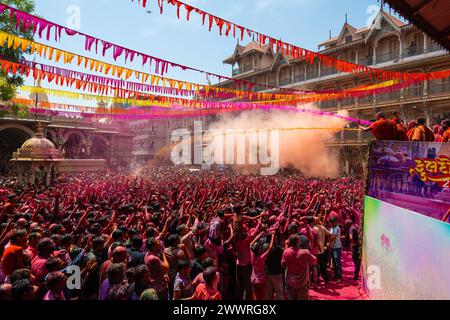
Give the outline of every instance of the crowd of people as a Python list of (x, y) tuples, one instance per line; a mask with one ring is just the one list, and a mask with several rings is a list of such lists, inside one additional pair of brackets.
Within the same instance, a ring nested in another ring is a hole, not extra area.
[(406, 125), (395, 112), (390, 118), (383, 112), (376, 113), (376, 121), (367, 127), (360, 126), (361, 129), (365, 131), (370, 131), (377, 140), (415, 141), (438, 142), (450, 142), (450, 119), (443, 120), (440, 125), (435, 125), (431, 128), (427, 126), (427, 122), (425, 118), (420, 118), (416, 121), (411, 120)]
[(19, 187), (15, 178), (0, 178), (0, 253), (1, 261), (0, 284), (0, 300), (236, 300), (309, 299), (310, 288), (322, 288), (342, 282), (342, 254), (344, 249), (353, 258), (354, 279), (358, 280), (360, 265), (360, 233), (362, 200), (364, 192), (363, 182), (352, 178), (327, 179), (309, 178), (298, 175), (254, 176), (223, 172), (190, 172), (182, 168), (148, 168), (146, 175), (132, 176), (110, 172), (98, 174), (61, 175), (53, 188), (34, 186)]

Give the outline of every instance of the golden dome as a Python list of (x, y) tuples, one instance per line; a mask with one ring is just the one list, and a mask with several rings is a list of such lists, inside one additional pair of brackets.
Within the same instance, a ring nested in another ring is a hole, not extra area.
[(12, 161), (55, 161), (62, 160), (63, 158), (60, 153), (60, 152), (51, 141), (45, 138), (39, 127), (38, 130), (34, 137), (24, 142), (22, 146), (13, 156)]
[(37, 133), (34, 137), (24, 142), (24, 143), (21, 148), (22, 149), (31, 149), (43, 151), (50, 149), (54, 149), (56, 148), (54, 144), (49, 140), (45, 138), (41, 135)]

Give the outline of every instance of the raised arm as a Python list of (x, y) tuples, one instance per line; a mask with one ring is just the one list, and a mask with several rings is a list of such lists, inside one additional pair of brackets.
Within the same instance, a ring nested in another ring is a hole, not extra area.
[(266, 259), (268, 255), (273, 247), (276, 235), (274, 234), (276, 233), (272, 233), (272, 235), (270, 243), (268, 249), (263, 253), (261, 257), (263, 258), (261, 259)]
[(251, 247), (264, 235), (264, 232), (260, 232), (262, 233), (258, 234), (250, 244), (250, 248)]
[(306, 214), (307, 213), (315, 206), (317, 199), (319, 195), (318, 193), (315, 193), (308, 206), (305, 210)]
[(159, 239), (163, 239), (168, 232), (170, 225), (171, 224), (173, 219), (172, 216), (170, 216), (167, 218), (162, 231), (160, 233), (158, 237)]

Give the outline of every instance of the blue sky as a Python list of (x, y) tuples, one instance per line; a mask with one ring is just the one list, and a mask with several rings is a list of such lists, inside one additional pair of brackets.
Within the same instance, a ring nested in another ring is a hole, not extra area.
[[(164, 15), (160, 15), (156, 0), (148, 0), (152, 14), (148, 13), (139, 5), (128, 0), (36, 0), (36, 12), (39, 16), (66, 26), (72, 15), (72, 8), (80, 8), (80, 31), (138, 51), (186, 65), (224, 75), (231, 76), (231, 66), (222, 64), (222, 60), (232, 53), (237, 41), (231, 37), (222, 37), (215, 31), (208, 32), (207, 27), (202, 26), (196, 14), (192, 13), (191, 21), (187, 22), (184, 18), (178, 20), (174, 9), (166, 3)], [(357, 27), (365, 26), (374, 16), (374, 8), (380, 4), (377, 0), (206, 0), (184, 0), (187, 2), (216, 15), (258, 31), (311, 50), (317, 51), (317, 45), (328, 38), (330, 28), (333, 36), (339, 34), (347, 12), (349, 23)], [(64, 36), (60, 43), (48, 42), (53, 46), (110, 62), (115, 62), (109, 57), (98, 56), (84, 52), (84, 42), (82, 38)], [(198, 73), (172, 68), (167, 76), (183, 80), (205, 83), (205, 76)], [(149, 72), (148, 67), (143, 69), (138, 63), (126, 66)], [(63, 99), (50, 98), (52, 102), (70, 102)], [(37, 61), (49, 64), (53, 63), (37, 58)], [(123, 60), (118, 60), (118, 64), (125, 65)], [(40, 42), (47, 43), (44, 39), (35, 39)], [(71, 69), (75, 66), (60, 66)], [(49, 86), (43, 81), (42, 86)]]

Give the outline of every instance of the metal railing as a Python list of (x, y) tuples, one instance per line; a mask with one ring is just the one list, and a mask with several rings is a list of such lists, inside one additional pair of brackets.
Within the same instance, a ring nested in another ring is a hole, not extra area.
[(442, 46), (440, 44), (433, 42), (432, 42), (428, 44), (427, 50), (428, 52), (432, 52), (444, 50)]
[(431, 84), (428, 89), (429, 94), (436, 94), (449, 93), (450, 95), (450, 81), (448, 82), (444, 82), (436, 84)]
[(345, 98), (340, 101), (340, 105), (343, 106), (347, 106), (355, 104), (355, 99), (353, 98)]
[(361, 58), (358, 62), (359, 64), (364, 66), (368, 66), (373, 65), (373, 56), (367, 56), (369, 57)]
[(404, 58), (414, 56), (423, 54), (424, 52), (423, 44), (420, 44), (415, 46), (409, 47), (404, 49), (403, 54), (403, 56)]
[(304, 73), (303, 73), (299, 75), (295, 75), (294, 78), (294, 83), (305, 81), (305, 77)]
[(376, 60), (377, 64), (386, 62), (400, 59), (400, 56), (398, 51), (393, 51), (395, 52), (389, 52), (384, 54), (378, 55), (377, 54)]
[(362, 140), (373, 140), (373, 136), (371, 132), (364, 132), (363, 130), (362, 135)]
[(246, 66), (245, 66), (241, 69), (243, 70), (242, 73), (248, 72), (253, 70), (253, 66), (252, 65), (248, 65)]
[(322, 101), (321, 103), (321, 107), (324, 108), (334, 108), (338, 106), (338, 104), (336, 100), (330, 100), (328, 101)]
[(266, 87), (261, 85), (257, 85), (253, 87), (253, 91), (256, 92), (262, 91), (266, 90)]
[(307, 72), (306, 76), (306, 80), (308, 80), (318, 78), (318, 70), (314, 71)]
[(283, 86), (288, 85), (292, 83), (292, 79), (290, 78), (288, 79), (280, 79), (279, 84), (281, 86)]
[(368, 104), (373, 102), (373, 96), (371, 95), (367, 95), (369, 96), (359, 97), (358, 99), (358, 103), (361, 104)]
[(423, 86), (416, 86), (414, 87), (410, 87), (405, 89), (405, 94), (403, 94), (407, 97), (412, 97), (410, 96), (416, 97), (423, 96)]
[(382, 101), (399, 100), (400, 98), (400, 92), (398, 91), (392, 91), (394, 92), (389, 92), (383, 93), (376, 95), (376, 101), (378, 102)]
[(337, 70), (334, 68), (322, 68), (321, 71), (321, 76), (325, 76), (335, 74), (337, 73)]
[(344, 131), (343, 136), (343, 137), (341, 136), (343, 139), (340, 141), (345, 140), (359, 140), (359, 132), (357, 131)]

